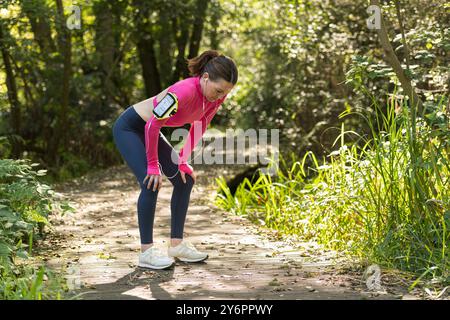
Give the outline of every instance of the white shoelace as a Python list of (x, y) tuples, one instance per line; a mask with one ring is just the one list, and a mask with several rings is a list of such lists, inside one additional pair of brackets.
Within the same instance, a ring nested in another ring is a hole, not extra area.
[(159, 248), (155, 247), (151, 247), (151, 248), (145, 251), (144, 254), (145, 256), (149, 256), (150, 255), (156, 257), (163, 257), (164, 255), (164, 254)]
[(193, 244), (187, 241), (186, 240), (185, 245), (186, 247), (197, 253), (198, 253), (198, 251), (194, 246)]

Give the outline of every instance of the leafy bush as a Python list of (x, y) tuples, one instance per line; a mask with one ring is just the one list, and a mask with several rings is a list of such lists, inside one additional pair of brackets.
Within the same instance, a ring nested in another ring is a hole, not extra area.
[(31, 253), (34, 239), (42, 235), (44, 230), (44, 226), (49, 224), (48, 217), (50, 213), (59, 213), (63, 214), (72, 209), (67, 202), (60, 201), (57, 194), (48, 185), (40, 183), (38, 179), (46, 174), (46, 170), (32, 170), (37, 164), (30, 164), (30, 160), (23, 160), (1, 159), (0, 164), (0, 297), (7, 299), (12, 298), (42, 298), (49, 297), (48, 293), (41, 292), (45, 274), (50, 275), (50, 272), (42, 268), (37, 271), (29, 267), (18, 265), (18, 258), (27, 259)]

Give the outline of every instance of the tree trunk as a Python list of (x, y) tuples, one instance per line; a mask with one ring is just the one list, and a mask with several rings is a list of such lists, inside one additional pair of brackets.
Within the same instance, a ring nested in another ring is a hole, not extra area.
[(220, 9), (220, 5), (214, 3), (212, 4), (211, 13), (211, 25), (212, 29), (210, 33), (210, 48), (216, 50), (220, 50), (219, 45), (219, 38), (217, 30), (218, 28), (218, 23), (220, 20), (221, 16)]
[(68, 125), (69, 101), (71, 70), (71, 36), (68, 28), (66, 28), (64, 12), (62, 0), (55, 0), (57, 9), (56, 25), (57, 29), (58, 49), (63, 67), (63, 72), (61, 82), (61, 94), (59, 98), (60, 106), (57, 113), (56, 126), (52, 141), (49, 155), (51, 159), (55, 161), (53, 164), (57, 167), (59, 166), (59, 159), (58, 150), (60, 145), (67, 146), (68, 135), (67, 134), (69, 130)]
[(200, 43), (202, 38), (202, 34), (205, 16), (208, 4), (208, 0), (197, 0), (197, 4), (196, 8), (195, 17), (193, 24), (192, 34), (191, 34), (189, 50), (188, 58), (192, 58), (197, 56), (199, 51)]
[(101, 86), (102, 106), (98, 108), (98, 111), (94, 118), (98, 118), (111, 103), (112, 97), (115, 93), (115, 90), (112, 78), (115, 73), (111, 68), (115, 68), (114, 61), (116, 46), (113, 29), (113, 16), (108, 2), (104, 1), (94, 3), (93, 10), (96, 18), (95, 31), (95, 48), (98, 59), (98, 69), (100, 70)]
[[(17, 90), (17, 87), (14, 75), (10, 56), (9, 51), (7, 44), (6, 38), (7, 30), (5, 30), (1, 21), (0, 22), (0, 44), (1, 52), (5, 68), (6, 81), (8, 100), (10, 104), (11, 108), (11, 129), (14, 134), (20, 135), (21, 131), (21, 113)], [(12, 158), (19, 158), (21, 154), (22, 148), (21, 142), (16, 140), (12, 147)]]
[(22, 0), (22, 8), (27, 16), (30, 22), (31, 28), (33, 32), (35, 39), (39, 46), (42, 54), (47, 57), (52, 53), (56, 51), (56, 47), (53, 41), (51, 34), (51, 28), (46, 17), (47, 13), (50, 11), (46, 4), (44, 0)]
[(154, 43), (153, 39), (150, 34), (145, 37), (138, 40), (137, 46), (139, 54), (140, 61), (142, 66), (144, 80), (147, 96), (151, 96), (155, 95), (161, 91), (160, 79), (154, 49)]
[(172, 24), (173, 32), (175, 36), (177, 47), (177, 55), (175, 64), (175, 68), (172, 77), (172, 83), (179, 81), (181, 76), (189, 73), (185, 57), (185, 53), (188, 40), (189, 32), (189, 24), (187, 20), (180, 18), (180, 34), (178, 37), (178, 31), (179, 25), (178, 18), (172, 18)]
[[(409, 97), (410, 101), (410, 106), (420, 114), (423, 110), (423, 104), (420, 98), (417, 94), (412, 85), (411, 81), (405, 73), (397, 56), (396, 55), (390, 42), (382, 14), (381, 15), (380, 20), (381, 24), (381, 28), (377, 29), (378, 37), (379, 35), (380, 42), (385, 53), (384, 59), (393, 69), (398, 78), (405, 93)], [(379, 0), (371, 0), (370, 3), (377, 6), (381, 9)]]
[[(130, 105), (131, 95), (130, 93), (123, 85), (124, 80), (122, 78), (122, 63), (125, 56), (124, 52), (129, 51), (129, 46), (128, 44), (131, 39), (131, 33), (127, 33), (122, 31), (125, 29), (121, 20), (125, 10), (129, 6), (128, 1), (113, 3), (112, 9), (114, 28), (114, 40), (116, 48), (114, 52), (114, 71), (111, 76), (114, 86), (116, 93), (115, 97), (115, 101), (120, 105), (124, 107)], [(126, 33), (126, 37), (122, 36)]]
[(134, 0), (133, 5), (139, 10), (139, 14), (137, 16), (137, 26), (135, 34), (137, 48), (142, 68), (144, 82), (147, 96), (153, 96), (161, 91), (161, 84), (160, 79), (154, 47), (154, 42), (150, 20), (150, 14), (149, 3), (147, 3), (143, 0)]
[[(206, 11), (208, 4), (208, 0), (197, 0), (194, 20), (193, 23), (193, 27), (190, 39), (189, 48), (188, 58), (192, 58), (197, 56), (199, 51), (200, 43), (202, 36), (203, 27), (204, 23), (204, 19)], [(185, 67), (183, 70), (183, 79), (189, 76), (188, 68)]]
[[(27, 71), (27, 75), (31, 83), (35, 84), (37, 90), (40, 91), (40, 87), (46, 87), (46, 94), (40, 96), (38, 104), (32, 105), (30, 112), (35, 122), (32, 130), (40, 135), (45, 142), (47, 151), (44, 153), (45, 161), (49, 163), (55, 162), (51, 158), (56, 154), (55, 147), (60, 142), (54, 141), (56, 128), (50, 125), (52, 119), (48, 115), (53, 113), (48, 110), (47, 106), (54, 105), (54, 100), (58, 101), (61, 90), (60, 82), (53, 81), (51, 77), (51, 73), (56, 73), (61, 68), (57, 56), (57, 48), (52, 37), (51, 26), (49, 21), (49, 17), (54, 15), (54, 10), (50, 8), (45, 0), (24, 0), (20, 2), (23, 11), (29, 20), (31, 28), (33, 32), (34, 38), (39, 47), (44, 65), (42, 69), (37, 66), (39, 65), (31, 66), (25, 63), (24, 67)], [(23, 132), (27, 135), (33, 135), (33, 132)]]
[(159, 23), (161, 29), (158, 36), (159, 48), (159, 63), (162, 87), (166, 87), (170, 85), (172, 74), (172, 53), (174, 38), (170, 32), (166, 32), (170, 29), (170, 16), (168, 10), (163, 7), (159, 12)]

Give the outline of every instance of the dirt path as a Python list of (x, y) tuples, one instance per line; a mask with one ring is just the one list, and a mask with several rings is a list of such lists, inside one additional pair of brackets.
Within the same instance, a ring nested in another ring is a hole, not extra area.
[[(340, 260), (336, 260), (330, 252), (321, 252), (312, 244), (271, 240), (270, 234), (263, 232), (244, 219), (219, 210), (212, 203), (214, 192), (207, 172), (197, 171), (200, 177), (193, 191), (185, 229), (186, 237), (201, 249), (209, 252), (210, 256), (206, 263), (194, 264), (177, 263), (173, 270), (155, 271), (145, 271), (136, 267), (139, 248), (139, 237), (137, 225), (136, 203), (138, 195), (138, 184), (125, 166), (119, 166), (77, 180), (72, 183), (59, 186), (55, 189), (70, 198), (77, 210), (73, 213), (51, 219), (55, 229), (39, 246), (39, 254), (44, 257), (48, 265), (58, 270), (64, 267), (69, 274), (69, 283), (83, 299), (396, 299), (409, 297), (399, 290), (390, 290), (384, 294), (369, 292), (361, 275), (362, 271), (342, 267)], [(170, 230), (170, 200), (172, 189), (169, 181), (165, 179), (159, 196), (155, 221), (154, 239), (161, 247), (166, 245)]]

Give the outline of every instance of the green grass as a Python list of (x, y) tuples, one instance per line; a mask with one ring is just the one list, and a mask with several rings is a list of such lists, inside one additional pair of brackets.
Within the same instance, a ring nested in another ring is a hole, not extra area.
[[(423, 118), (404, 105), (400, 114), (396, 115), (393, 104), (388, 106), (387, 113), (383, 114), (374, 101), (375, 112), (374, 117), (362, 112), (357, 114), (367, 120), (371, 133), (370, 137), (365, 137), (341, 127), (341, 133), (334, 142), (340, 147), (320, 162), (310, 151), (300, 159), (294, 159), (289, 166), (283, 158), (276, 176), (262, 175), (252, 184), (247, 178), (238, 188), (234, 197), (230, 193), (223, 178), (217, 179), (220, 191), (216, 200), (219, 206), (277, 230), (286, 235), (295, 234), (307, 240), (314, 240), (328, 248), (341, 251), (387, 267), (413, 272), (417, 276), (448, 284), (450, 280), (449, 266), (450, 190), (449, 184), (450, 174), (450, 133), (444, 103), (443, 101)], [(357, 135), (358, 143), (346, 144), (347, 135)], [(345, 111), (342, 116), (351, 114)]]

